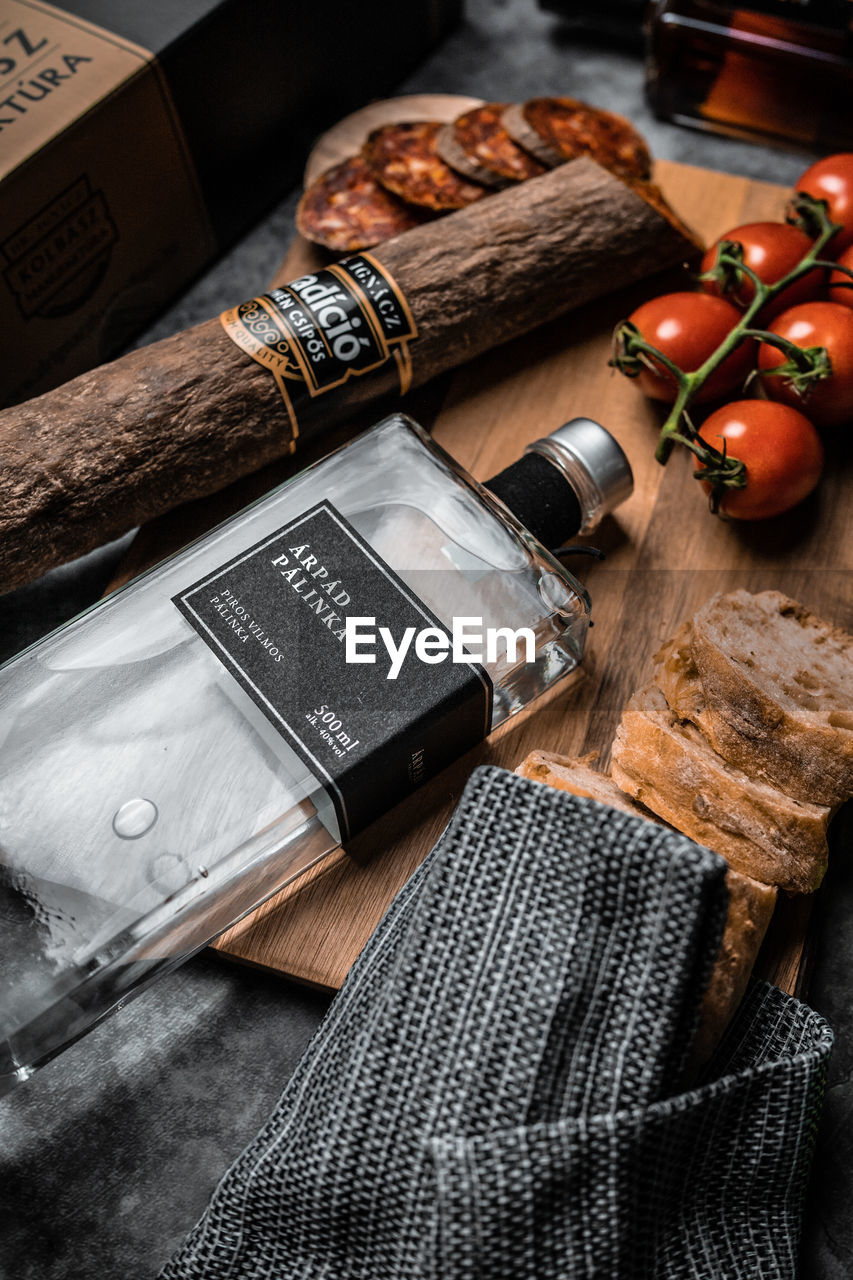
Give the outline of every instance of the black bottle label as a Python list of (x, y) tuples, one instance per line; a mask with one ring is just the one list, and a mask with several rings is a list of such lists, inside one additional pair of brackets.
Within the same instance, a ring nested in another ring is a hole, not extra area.
[[(411, 637), (428, 629), (450, 642), (449, 632), (329, 502), (323, 501), (173, 598), (175, 605), (249, 697), (326, 788), (334, 804), (344, 838), (358, 831), (454, 758), (484, 738), (490, 727), (492, 691), (489, 675), (475, 662), (423, 662), (417, 655)], [(358, 646), (347, 645), (348, 619), (360, 618)], [(373, 661), (347, 662), (348, 648)], [(409, 635), (405, 659), (391, 659)], [(390, 649), (379, 628), (386, 628)]]
[(292, 449), (298, 436), (320, 419), (315, 411), (317, 398), (340, 390), (350, 379), (386, 369), (398, 379), (400, 393), (407, 391), (412, 377), (408, 343), (418, 335), (406, 298), (389, 273), (367, 254), (357, 254), (238, 305), (219, 316), (226, 334), (247, 354), (271, 373), (282, 395), (290, 423)]

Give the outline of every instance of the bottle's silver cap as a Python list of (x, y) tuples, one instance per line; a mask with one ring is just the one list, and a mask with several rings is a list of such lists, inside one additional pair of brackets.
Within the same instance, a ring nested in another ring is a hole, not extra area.
[(559, 468), (577, 495), (581, 505), (583, 520), (579, 533), (584, 534), (594, 529), (603, 517), (631, 495), (633, 488), (633, 474), (625, 453), (612, 435), (596, 421), (586, 418), (575, 418), (558, 428), (547, 436), (530, 444), (525, 451), (539, 453)]

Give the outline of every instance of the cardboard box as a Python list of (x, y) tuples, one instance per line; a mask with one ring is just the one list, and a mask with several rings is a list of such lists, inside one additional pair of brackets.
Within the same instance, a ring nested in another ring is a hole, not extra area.
[(0, 404), (14, 403), (49, 388), (114, 355), (227, 244), (298, 178), (300, 165), (311, 139), (342, 114), (389, 92), (458, 16), (462, 0), (313, 0), (307, 5), (261, 0), (70, 0), (62, 9), (36, 0), (0, 0)]

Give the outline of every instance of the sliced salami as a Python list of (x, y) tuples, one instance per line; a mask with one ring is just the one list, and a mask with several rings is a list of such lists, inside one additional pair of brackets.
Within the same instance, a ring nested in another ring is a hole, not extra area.
[(306, 238), (335, 252), (348, 252), (369, 248), (421, 224), (431, 216), (422, 208), (412, 206), (397, 198), (377, 182), (363, 157), (357, 154), (332, 167), (306, 189), (298, 205), (296, 216), (297, 229)]
[(629, 122), (621, 116), (588, 105), (575, 99), (559, 97), (533, 98), (522, 105), (507, 108), (502, 115), (502, 121), (512, 139), (549, 168), (580, 155), (587, 155), (618, 176), (639, 179), (647, 179), (651, 171), (651, 158), (644, 140)]
[(461, 176), (496, 190), (502, 189), (512, 183), (487, 169), (464, 151), (455, 139), (452, 124), (443, 125), (436, 137), (436, 148), (441, 159)]
[(508, 104), (488, 103), (465, 112), (450, 126), (446, 126), (439, 135), (438, 150), (448, 164), (475, 180), (494, 186), (502, 186), (540, 175), (546, 171), (546, 166), (514, 142), (501, 119)]
[(436, 212), (463, 208), (489, 194), (489, 187), (466, 179), (449, 167), (437, 152), (437, 138), (443, 126), (440, 122), (411, 122), (386, 125), (373, 131), (364, 146), (363, 155), (374, 177), (390, 192), (408, 202)]

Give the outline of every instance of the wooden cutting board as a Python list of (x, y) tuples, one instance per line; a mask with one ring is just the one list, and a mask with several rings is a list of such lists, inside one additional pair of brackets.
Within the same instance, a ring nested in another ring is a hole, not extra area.
[[(447, 820), (473, 767), (486, 761), (512, 768), (533, 747), (575, 755), (596, 751), (604, 765), (623, 703), (648, 674), (652, 653), (677, 624), (717, 590), (779, 588), (849, 629), (853, 620), (853, 507), (850, 502), (852, 452), (829, 443), (826, 473), (819, 491), (795, 513), (753, 526), (724, 523), (710, 515), (687, 456), (675, 455), (664, 469), (653, 460), (659, 410), (645, 401), (633, 384), (607, 367), (612, 327), (642, 299), (670, 288), (690, 287), (686, 278), (668, 277), (628, 291), (615, 292), (602, 301), (473, 362), (404, 401), (403, 407), (431, 428), (436, 440), (479, 479), (486, 479), (516, 458), (526, 444), (577, 414), (597, 418), (617, 436), (629, 456), (635, 475), (635, 495), (591, 539), (608, 554), (604, 564), (579, 557), (574, 568), (592, 594), (594, 624), (581, 680), (541, 702), (401, 804), (354, 841), (222, 936), (214, 946), (222, 955), (324, 988), (337, 988), (394, 895), (431, 848)], [(676, 211), (709, 241), (738, 224), (781, 217), (787, 191), (773, 185), (661, 161), (656, 178)], [(327, 437), (313, 452), (268, 468), (206, 501), (193, 503), (144, 528), (133, 544), (115, 586), (180, 546), (366, 424), (365, 418)], [(803, 949), (811, 901), (781, 902), (762, 957), (762, 972), (788, 990), (803, 990)], [(289, 280), (318, 262), (317, 251), (297, 237), (275, 279)]]

